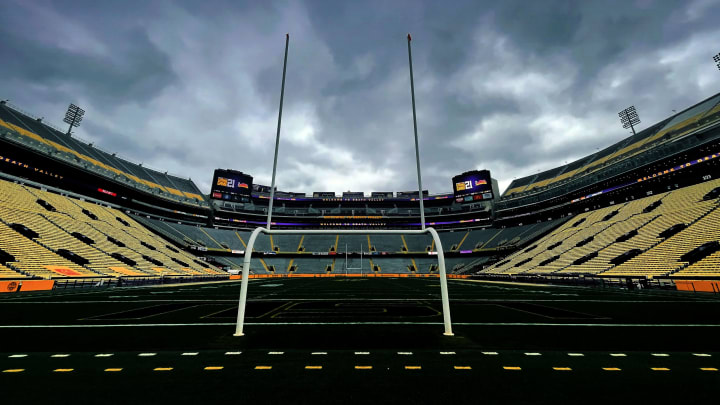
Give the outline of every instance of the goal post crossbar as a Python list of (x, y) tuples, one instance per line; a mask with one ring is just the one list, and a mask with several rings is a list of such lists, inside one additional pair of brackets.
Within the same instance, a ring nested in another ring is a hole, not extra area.
[(444, 335), (449, 336), (453, 336), (451, 322), (445, 263), (442, 243), (436, 230), (431, 227), (419, 230), (334, 230), (330, 229), (324, 230), (280, 230), (257, 227), (251, 234), (246, 247), (242, 272), (242, 277), (235, 336), (244, 336), (243, 332), (247, 295), (250, 266), (254, 244), (259, 234), (261, 233), (269, 235), (280, 234), (290, 235), (325, 234), (361, 234), (365, 235), (370, 234), (416, 234), (430, 234), (434, 241), (434, 246), (436, 247), (438, 260), (438, 269), (440, 282), (443, 318), (444, 322)]

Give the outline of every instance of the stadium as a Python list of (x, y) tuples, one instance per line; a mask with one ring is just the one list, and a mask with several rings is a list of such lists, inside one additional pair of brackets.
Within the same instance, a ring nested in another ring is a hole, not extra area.
[[(710, 403), (717, 401), (720, 371), (720, 92), (686, 106), (643, 128), (634, 107), (619, 112), (620, 120), (633, 134), (557, 167), (515, 178), (501, 191), (496, 172), (471, 167), (446, 179), (448, 190), (435, 195), (422, 186), (420, 170), (429, 164), (417, 156), (418, 188), (413, 191), (281, 191), (284, 179), (273, 172), (271, 185), (255, 182), (268, 167), (216, 168), (208, 190), (186, 176), (169, 174), (113, 153), (72, 133), (83, 121), (84, 110), (72, 103), (65, 116), (68, 131), (8, 101), (0, 101), (0, 366), (1, 396), (11, 402), (99, 403), (231, 401), (253, 403), (432, 403), (541, 403), (614, 402)], [(274, 162), (283, 161), (281, 125), (285, 75), (284, 67)], [(411, 86), (413, 119), (422, 123), (423, 115), (415, 115), (415, 89)], [(285, 64), (290, 37), (285, 37)]]

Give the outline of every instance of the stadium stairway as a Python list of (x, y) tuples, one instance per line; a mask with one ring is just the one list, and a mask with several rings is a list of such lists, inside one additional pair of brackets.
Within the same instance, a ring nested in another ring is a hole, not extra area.
[[(648, 202), (652, 203), (661, 196), (647, 198), (617, 205), (615, 210), (611, 211), (612, 217), (593, 226), (588, 230), (579, 233), (567, 244), (568, 248), (563, 252), (557, 260), (547, 266), (546, 272), (552, 273), (573, 272), (577, 271), (575, 262), (580, 259), (615, 243), (617, 238), (632, 231), (636, 231), (653, 219), (650, 215), (642, 212)], [(597, 225), (602, 228), (597, 230)], [(534, 273), (531, 269), (528, 273)]]
[(681, 256), (704, 243), (711, 241), (717, 241), (720, 236), (717, 226), (720, 215), (717, 204), (710, 211), (706, 212), (688, 224), (687, 228), (681, 232), (661, 241), (624, 263), (609, 269), (601, 274), (606, 275), (619, 276), (648, 275), (667, 275), (677, 272), (689, 263), (680, 262)]
[[(554, 258), (560, 256), (557, 249), (563, 246), (571, 246), (608, 226), (609, 225), (600, 223), (605, 216), (615, 208), (609, 207), (600, 210), (582, 213), (569, 221), (536, 244), (534, 248), (521, 251), (488, 270), (489, 273), (505, 273), (512, 274), (523, 273), (533, 269), (535, 273), (547, 273), (553, 271), (554, 267), (544, 269), (548, 264), (552, 263)], [(582, 220), (587, 229), (572, 226)]]
[[(660, 206), (659, 209), (663, 208), (663, 216), (665, 220), (653, 222), (647, 229), (656, 236), (656, 242), (647, 248), (640, 254), (622, 264), (612, 267), (601, 274), (607, 276), (635, 276), (639, 275), (652, 276), (668, 275), (683, 265), (679, 260), (680, 256), (710, 240), (717, 240), (717, 231), (712, 230), (713, 220), (716, 227), (717, 217), (713, 213), (717, 211), (717, 201), (701, 201), (701, 197), (720, 182), (717, 180), (689, 187), (687, 189), (673, 191), (667, 207)], [(667, 238), (662, 238), (661, 233), (671, 226), (684, 223), (687, 227), (680, 232)]]
[(100, 277), (226, 274), (189, 254), (166, 244), (152, 233), (119, 210), (0, 180), (0, 249), (13, 257), (14, 262), (5, 263), (4, 267), (28, 276), (44, 278), (83, 277)]
[[(717, 265), (720, 260), (720, 254), (716, 251), (694, 264), (679, 261), (683, 255), (703, 244), (720, 239), (720, 231), (716, 230), (718, 218), (718, 200), (703, 200), (703, 196), (720, 184), (720, 179), (707, 182), (588, 212), (577, 215), (528, 248), (517, 252), (480, 272), (482, 274), (596, 275), (616, 277), (636, 276), (710, 276), (718, 273)], [(611, 262), (632, 249), (638, 249), (639, 254), (615, 266)], [(682, 231), (664, 238), (663, 233), (675, 226), (686, 226)]]

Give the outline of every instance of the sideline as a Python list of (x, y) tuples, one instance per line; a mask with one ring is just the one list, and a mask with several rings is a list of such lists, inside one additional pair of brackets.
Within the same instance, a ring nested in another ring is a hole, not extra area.
[[(720, 328), (720, 324), (640, 324), (636, 323), (624, 324), (598, 323), (545, 323), (523, 322), (454, 322), (453, 325), (470, 326), (509, 326), (572, 327), (598, 327), (609, 328), (618, 327), (625, 328), (629, 327), (652, 328)], [(236, 325), (236, 322), (220, 322), (216, 323), (195, 323), (139, 324), (91, 324), (69, 325), (0, 325), (0, 329), (41, 329), (45, 328), (52, 329), (95, 328), (121, 328), (144, 327), (174, 327), (197, 326), (227, 326)], [(309, 325), (332, 326), (363, 325), (419, 325), (423, 326), (430, 325), (443, 325), (443, 322), (414, 322), (392, 321), (390, 322), (252, 322), (245, 323), (246, 325), (257, 326), (304, 326)]]

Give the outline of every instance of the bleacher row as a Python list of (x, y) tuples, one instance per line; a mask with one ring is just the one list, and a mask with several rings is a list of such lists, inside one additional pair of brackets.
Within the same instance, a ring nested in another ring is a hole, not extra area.
[(144, 189), (160, 197), (195, 205), (206, 205), (205, 199), (192, 180), (182, 178), (146, 168), (141, 165), (130, 162), (110, 153), (101, 150), (91, 144), (82, 142), (55, 129), (11, 107), (3, 101), (0, 105), (0, 135), (9, 141), (21, 143), (43, 154), (48, 154), (76, 165), (80, 165), (105, 177), (122, 181), (137, 188)]
[[(253, 259), (251, 266), (251, 271), (256, 274), (268, 273), (273, 274), (313, 274), (330, 273), (339, 274), (350, 273), (354, 274), (363, 273), (396, 274), (409, 273), (424, 274), (437, 273), (437, 267), (438, 261), (436, 257), (420, 258), (408, 258), (368, 256), (361, 259), (357, 256), (345, 258), (345, 256), (336, 256), (285, 258), (271, 258)], [(477, 258), (460, 258), (454, 257), (445, 259), (447, 273), (465, 273), (469, 270), (486, 262), (489, 258), (485, 257)], [(240, 269), (243, 264), (243, 256), (214, 256), (213, 259), (232, 269)]]
[(23, 278), (102, 277), (207, 275), (226, 274), (216, 267), (201, 261), (195, 257), (172, 246), (119, 210), (5, 181), (0, 181), (0, 278)]
[[(435, 250), (434, 243), (430, 235), (279, 235), (271, 236), (260, 234), (256, 240), (253, 251), (261, 252), (297, 253), (328, 252), (372, 252), (421, 253)], [(490, 228), (439, 233), (445, 252), (453, 252), (465, 250), (478, 251), (521, 245), (528, 241), (537, 237), (563, 221), (563, 219), (509, 228)], [(210, 228), (137, 216), (137, 220), (168, 238), (186, 246), (203, 246), (209, 249), (234, 250), (245, 250), (250, 235), (249, 231)]]
[(693, 263), (681, 259), (697, 248), (718, 242), (720, 238), (718, 199), (710, 192), (720, 186), (719, 179), (627, 202), (619, 203), (611, 206), (577, 215), (532, 245), (485, 269), (480, 273), (489, 274), (587, 275), (616, 276), (671, 276), (720, 277), (720, 250), (708, 255)]
[(635, 135), (625, 139), (597, 153), (559, 167), (534, 175), (524, 177), (513, 181), (503, 195), (503, 199), (511, 198), (545, 189), (557, 185), (569, 182), (576, 178), (596, 172), (605, 167), (637, 155), (662, 143), (669, 142), (699, 128), (708, 126), (720, 120), (720, 95), (716, 95), (678, 114), (664, 122), (649, 128)]

